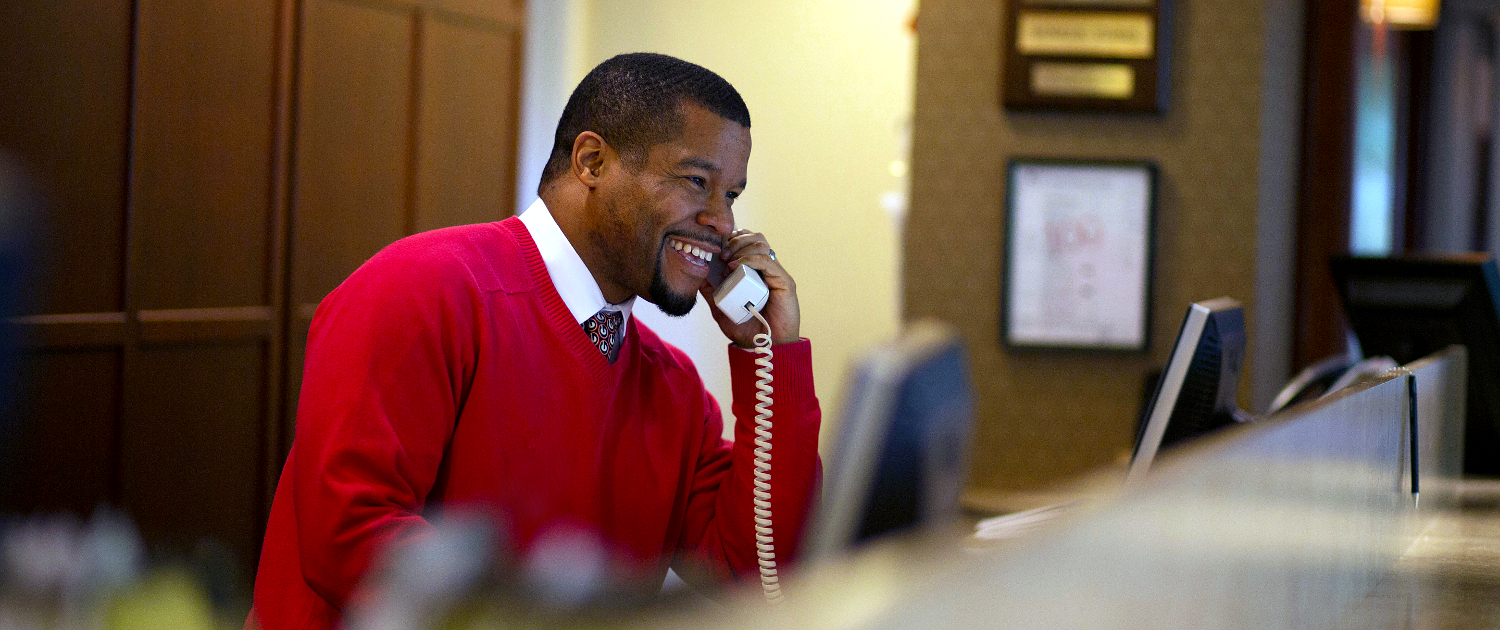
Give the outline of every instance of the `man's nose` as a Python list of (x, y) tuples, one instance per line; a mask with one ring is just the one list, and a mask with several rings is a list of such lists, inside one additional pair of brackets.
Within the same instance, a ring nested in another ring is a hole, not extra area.
[(726, 197), (716, 201), (710, 201), (707, 207), (699, 213), (697, 219), (700, 224), (710, 227), (717, 233), (721, 235), (727, 235), (734, 230), (734, 215)]

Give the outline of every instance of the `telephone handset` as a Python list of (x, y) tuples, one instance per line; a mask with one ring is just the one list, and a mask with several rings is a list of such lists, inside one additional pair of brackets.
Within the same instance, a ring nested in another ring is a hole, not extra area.
[(708, 281), (715, 288), (714, 299), (717, 306), (736, 324), (741, 324), (752, 318), (752, 310), (757, 312), (765, 306), (769, 296), (769, 291), (758, 272), (747, 266), (741, 265), (731, 272), (726, 273), (726, 264), (716, 255), (710, 262)]
[(714, 288), (714, 303), (734, 324), (741, 324), (754, 317), (765, 327), (766, 333), (754, 335), (758, 381), (755, 425), (752, 511), (758, 561), (763, 591), (768, 601), (777, 605), (782, 601), (776, 565), (772, 525), (770, 471), (772, 383), (772, 357), (770, 327), (759, 311), (767, 304), (769, 291), (759, 273), (748, 266), (741, 265), (729, 273), (722, 258), (715, 256), (710, 262), (708, 281)]

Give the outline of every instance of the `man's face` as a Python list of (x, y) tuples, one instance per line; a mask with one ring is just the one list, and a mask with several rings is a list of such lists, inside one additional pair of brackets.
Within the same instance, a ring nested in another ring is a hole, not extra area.
[(610, 265), (600, 283), (606, 297), (625, 295), (641, 295), (671, 315), (684, 315), (691, 309), (709, 269), (704, 254), (717, 258), (725, 237), (735, 229), (731, 204), (746, 186), (746, 170), (751, 147), (749, 130), (696, 105), (684, 104), (677, 109), (683, 124), (677, 138), (651, 147), (638, 169), (617, 160), (613, 169), (607, 163), (597, 189), (600, 210), (589, 233), (592, 245)]

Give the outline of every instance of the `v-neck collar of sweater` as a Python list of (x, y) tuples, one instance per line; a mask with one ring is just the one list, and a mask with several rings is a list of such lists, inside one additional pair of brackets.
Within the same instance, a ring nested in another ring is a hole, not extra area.
[(594, 346), (556, 290), (539, 251), (530, 233), (519, 218), (513, 217), (500, 223), (516, 237), (524, 260), (530, 272), (539, 302), (549, 323), (558, 331), (570, 352), (576, 355), (594, 378), (615, 378), (622, 373), (627, 363), (634, 360), (635, 345), (638, 341), (636, 331), (636, 317), (628, 319), (615, 364), (610, 364), (605, 356)]

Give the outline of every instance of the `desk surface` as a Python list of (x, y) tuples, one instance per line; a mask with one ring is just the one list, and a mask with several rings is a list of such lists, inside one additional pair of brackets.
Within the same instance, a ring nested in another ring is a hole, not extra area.
[(1367, 599), (1354, 608), (1339, 624), (1342, 629), (1376, 630), (1500, 628), (1500, 480), (1466, 480), (1461, 485), (1459, 505), (1454, 509), (1434, 514), (1419, 536)]
[[(1442, 474), (1422, 477), (1423, 504), (1415, 507), (1411, 493), (1409, 380), (1393, 374), (1254, 424), (1242, 426), (1179, 447), (1139, 483), (1123, 487), (1108, 473), (1081, 485), (1087, 498), (1045, 526), (997, 547), (961, 548), (955, 535), (878, 541), (824, 565), (808, 565), (789, 581), (787, 602), (773, 610), (750, 591), (741, 605), (691, 605), (654, 614), (622, 616), (605, 610), (569, 627), (695, 628), (849, 628), (969, 627), (1118, 629), (1165, 628), (1300, 630), (1316, 628), (1500, 628), (1500, 481), (1458, 482)], [(1461, 401), (1462, 379), (1424, 377), (1435, 367), (1462, 363), (1449, 355), (1416, 372), (1420, 409), (1446, 417), (1445, 406), (1421, 398), (1424, 381)], [(491, 606), (490, 622), (468, 627), (512, 627), (518, 612)], [(1442, 445), (1441, 436), (1423, 432), (1420, 444)], [(1445, 459), (1423, 450), (1424, 467)], [(1443, 422), (1418, 423), (1440, 434)]]

